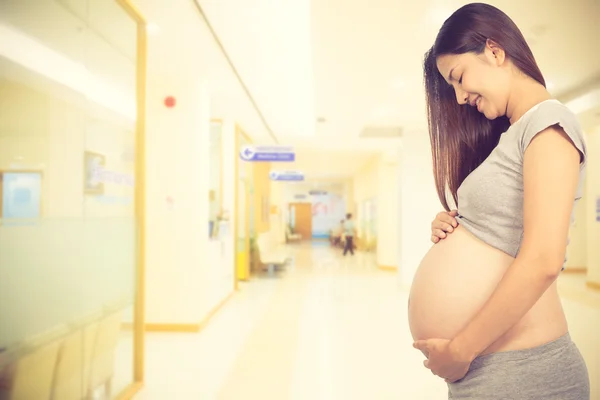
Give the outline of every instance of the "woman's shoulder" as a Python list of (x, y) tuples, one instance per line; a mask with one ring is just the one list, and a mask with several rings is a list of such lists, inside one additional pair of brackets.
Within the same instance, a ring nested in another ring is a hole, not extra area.
[(559, 123), (564, 122), (579, 130), (581, 129), (576, 115), (571, 109), (557, 99), (551, 99), (539, 103), (527, 112), (523, 122), (525, 122), (523, 128), (525, 129), (531, 126), (536, 126), (539, 124), (544, 124), (548, 121), (557, 121), (554, 123)]
[(521, 146), (521, 150), (524, 151), (535, 135), (551, 127), (558, 126), (565, 132), (584, 157), (586, 153), (586, 149), (585, 136), (576, 114), (567, 106), (558, 100), (552, 99), (540, 103), (530, 110), (523, 120), (520, 128)]

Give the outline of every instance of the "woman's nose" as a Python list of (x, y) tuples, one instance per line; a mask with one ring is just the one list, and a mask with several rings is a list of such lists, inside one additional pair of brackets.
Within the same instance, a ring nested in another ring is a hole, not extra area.
[(467, 104), (468, 100), (468, 93), (462, 90), (456, 90), (456, 94), (457, 102), (460, 106), (461, 105)]

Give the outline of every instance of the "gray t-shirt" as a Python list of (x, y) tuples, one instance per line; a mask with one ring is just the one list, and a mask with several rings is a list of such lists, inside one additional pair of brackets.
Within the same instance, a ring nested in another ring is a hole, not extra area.
[[(582, 196), (586, 159), (586, 147), (584, 135), (576, 117), (568, 108), (556, 100), (549, 100), (538, 104), (527, 112), (502, 135), (497, 146), (480, 166), (469, 174), (458, 189), (458, 223), (484, 242), (514, 257), (518, 254), (523, 237), (524, 228), (523, 201), (524, 195), (523, 172), (523, 158), (525, 150), (535, 135), (549, 127), (559, 124), (570, 138), (583, 157), (580, 167), (579, 180), (573, 206)], [(574, 208), (571, 214), (571, 224), (574, 220)]]

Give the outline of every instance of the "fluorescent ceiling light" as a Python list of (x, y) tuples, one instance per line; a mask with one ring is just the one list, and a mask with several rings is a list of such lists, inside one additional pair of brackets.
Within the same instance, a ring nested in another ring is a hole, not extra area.
[(125, 117), (132, 122), (136, 120), (136, 111), (135, 94), (129, 93), (94, 75), (83, 65), (70, 59), (19, 31), (5, 25), (0, 24), (0, 55), (26, 68), (82, 94), (92, 101)]

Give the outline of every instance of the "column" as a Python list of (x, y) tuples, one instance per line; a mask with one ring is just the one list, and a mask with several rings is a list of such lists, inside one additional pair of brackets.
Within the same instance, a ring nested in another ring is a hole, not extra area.
[[(159, 63), (156, 57), (166, 57), (170, 52), (167, 41), (160, 43), (151, 36), (148, 45), (147, 114), (147, 182), (146, 203), (147, 221), (146, 286), (146, 323), (160, 330), (188, 330), (196, 328), (212, 307), (208, 302), (211, 274), (209, 269), (215, 267), (206, 257), (208, 248), (209, 190), (208, 158), (210, 117), (209, 110), (209, 94), (199, 75), (191, 65), (181, 65), (177, 74), (154, 69)], [(166, 96), (173, 96), (176, 101), (174, 107), (167, 107), (164, 101)]]
[(401, 214), (400, 218), (401, 256), (399, 273), (401, 285), (406, 287), (412, 284), (413, 277), (423, 257), (431, 246), (430, 237), (430, 225), (436, 214), (443, 209), (436, 193), (432, 165), (431, 148), (427, 132), (409, 132), (403, 138), (403, 150), (401, 156), (401, 164), (400, 179), (401, 183), (400, 196), (400, 206)]
[(398, 225), (392, 222), (397, 220), (399, 211), (398, 207), (397, 176), (398, 162), (397, 158), (391, 159), (383, 157), (377, 170), (377, 214), (376, 218), (377, 228), (377, 264), (381, 269), (392, 270), (396, 270), (398, 265), (398, 257), (397, 248), (399, 243), (398, 238)]
[(222, 148), (223, 164), (222, 169), (223, 197), (222, 201), (223, 207), (223, 211), (228, 215), (227, 231), (223, 234), (222, 239), (224, 243), (224, 267), (230, 272), (227, 274), (230, 285), (233, 290), (235, 280), (234, 276), (235, 266), (235, 227), (237, 215), (236, 203), (235, 202), (237, 180), (236, 167), (236, 158), (238, 155), (236, 148), (236, 136), (235, 122), (228, 120), (224, 120), (222, 126)]

